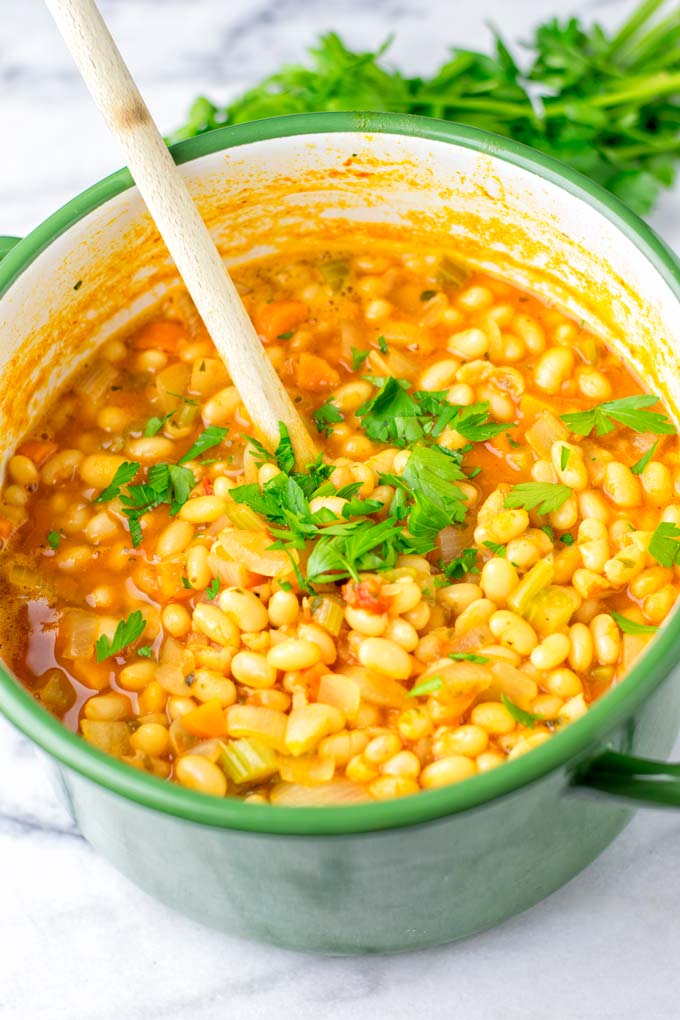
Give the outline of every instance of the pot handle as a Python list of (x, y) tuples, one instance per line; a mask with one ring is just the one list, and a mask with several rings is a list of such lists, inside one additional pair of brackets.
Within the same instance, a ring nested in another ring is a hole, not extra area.
[(0, 236), (0, 261), (4, 258), (15, 245), (18, 244), (21, 238), (12, 236)]
[(680, 807), (680, 764), (666, 762), (632, 756), (608, 749), (590, 763), (574, 780), (574, 788), (579, 789), (641, 806)]

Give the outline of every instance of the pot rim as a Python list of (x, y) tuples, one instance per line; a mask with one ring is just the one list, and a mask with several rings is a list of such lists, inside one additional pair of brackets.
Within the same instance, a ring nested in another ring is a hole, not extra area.
[[(677, 660), (677, 642), (680, 637), (680, 614), (674, 612), (649, 649), (623, 681), (591, 707), (587, 713), (528, 754), (460, 784), (390, 801), (341, 806), (297, 807), (245, 804), (237, 798), (219, 799), (174, 785), (136, 770), (90, 746), (40, 706), (0, 662), (0, 709), (13, 724), (52, 757), (107, 790), (141, 805), (194, 823), (271, 835), (349, 835), (425, 823), (480, 806), (539, 780), (555, 769), (576, 763), (603, 745), (607, 734), (634, 711), (668, 675)], [(247, 144), (279, 138), (330, 133), (391, 134), (453, 144), (492, 156), (543, 178), (584, 202), (611, 222), (642, 252), (680, 302), (680, 263), (654, 231), (620, 201), (596, 183), (553, 158), (514, 141), (482, 130), (435, 119), (403, 114), (335, 113), (290, 115), (216, 129), (170, 147), (177, 164)], [(82, 192), (56, 211), (14, 247), (0, 264), (0, 297), (50, 244), (93, 210), (134, 185), (128, 169), (121, 169)]]

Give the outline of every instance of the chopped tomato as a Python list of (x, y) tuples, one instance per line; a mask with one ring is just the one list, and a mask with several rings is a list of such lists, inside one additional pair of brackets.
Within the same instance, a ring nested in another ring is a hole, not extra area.
[(377, 579), (368, 578), (358, 582), (350, 581), (342, 587), (342, 594), (347, 604), (354, 608), (363, 609), (371, 613), (381, 614), (389, 610), (390, 598), (382, 593), (382, 583)]

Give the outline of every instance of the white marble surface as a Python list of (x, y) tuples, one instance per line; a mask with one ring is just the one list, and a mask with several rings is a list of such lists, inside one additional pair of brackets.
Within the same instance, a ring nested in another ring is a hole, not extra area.
[[(46, 783), (41, 763), (29, 743), (0, 721), (0, 1020), (259, 1020), (282, 1015), (288, 1020), (405, 1020), (420, 1015), (436, 1020), (629, 1020), (675, 1020), (680, 1014), (680, 877), (680, 815), (642, 811), (616, 843), (579, 878), (522, 917), (458, 945), (390, 958), (334, 959), (308, 957), (229, 939), (178, 917), (137, 891), (95, 854), (74, 830)], [(102, 7), (164, 131), (176, 126), (192, 96), (201, 91), (222, 99), (287, 59), (296, 59), (319, 30), (337, 27), (354, 46), (373, 46), (395, 31), (394, 60), (412, 71), (427, 70), (444, 56), (447, 42), (485, 46), (489, 19), (516, 38), (549, 8), (578, 11), (589, 8), (604, 22), (619, 19), (633, 6), (626, 0), (546, 4), (539, 0), (372, 0), (338, 0), (333, 4), (301, 0), (102, 0)], [(119, 158), (56, 35), (41, 0), (0, 0), (0, 233), (24, 234), (63, 201), (119, 165)], [(670, 243), (680, 249), (680, 191), (661, 203), (653, 221)]]

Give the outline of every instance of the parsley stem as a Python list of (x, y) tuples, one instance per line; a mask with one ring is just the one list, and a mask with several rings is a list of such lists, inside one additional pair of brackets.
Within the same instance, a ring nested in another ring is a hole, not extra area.
[(622, 49), (637, 32), (665, 2), (665, 0), (646, 0), (637, 8), (623, 24), (613, 38), (608, 49), (609, 60), (616, 53)]
[(569, 100), (553, 102), (546, 100), (544, 114), (547, 119), (569, 115), (573, 118), (574, 111), (580, 104), (586, 109), (615, 107), (633, 100), (639, 102), (680, 91), (680, 71), (670, 75), (665, 70), (653, 75), (645, 75), (629, 79), (625, 88), (606, 91), (598, 95), (589, 96), (580, 101)]

